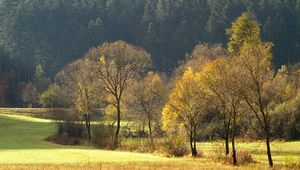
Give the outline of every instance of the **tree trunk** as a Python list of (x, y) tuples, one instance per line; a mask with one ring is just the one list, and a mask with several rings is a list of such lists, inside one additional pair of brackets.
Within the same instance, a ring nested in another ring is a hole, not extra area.
[(197, 156), (198, 152), (197, 153), (196, 142), (194, 139), (194, 155)]
[(231, 138), (232, 142), (232, 160), (233, 158), (232, 163), (234, 166), (237, 165), (236, 148), (235, 150), (235, 131), (236, 119), (236, 115), (234, 115), (232, 128), (232, 132), (231, 136), (232, 134), (232, 140)]
[(91, 116), (92, 115), (88, 114), (88, 123), (89, 127), (88, 128), (89, 142), (91, 142)]
[(269, 133), (267, 129), (266, 134), (266, 140), (267, 152), (269, 164), (270, 167), (273, 167), (273, 162), (271, 153), (270, 144)]
[(228, 130), (226, 130), (225, 135), (225, 143), (226, 151), (226, 155), (229, 155), (229, 135)]
[(89, 114), (85, 114), (86, 127), (87, 129), (88, 135), (88, 139), (90, 143), (91, 141), (91, 136), (90, 123), (90, 118)]
[(148, 114), (148, 123), (149, 133), (150, 141), (153, 148), (154, 145), (152, 133), (151, 120)]
[(230, 150), (229, 145), (229, 132), (230, 128), (229, 130), (230, 126), (230, 122), (231, 124), (230, 118), (226, 123), (226, 118), (224, 118), (224, 122), (223, 123), (225, 131), (225, 150), (226, 148), (225, 153), (225, 155), (229, 155)]
[(193, 134), (191, 131), (190, 136), (190, 145), (193, 158), (194, 157), (198, 156), (197, 155), (197, 152), (195, 142), (193, 146), (194, 139), (193, 141)]
[(117, 100), (117, 109), (116, 107), (117, 111), (117, 128), (116, 130), (114, 144), (116, 145), (113, 147), (117, 148), (119, 144), (119, 136), (120, 128), (121, 114), (120, 106), (120, 102), (121, 101)]
[(233, 135), (232, 136), (232, 156), (233, 162), (232, 162), (234, 166), (237, 165), (236, 151), (235, 148), (235, 143)]

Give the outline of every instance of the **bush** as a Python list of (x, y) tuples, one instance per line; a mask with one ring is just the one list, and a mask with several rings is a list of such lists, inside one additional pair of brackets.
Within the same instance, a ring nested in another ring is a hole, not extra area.
[(59, 122), (57, 125), (57, 135), (61, 136), (72, 137), (83, 138), (85, 135), (85, 128), (83, 124), (82, 123), (78, 123), (69, 121), (64, 121), (66, 122)]
[[(236, 151), (237, 162), (239, 165), (243, 165), (245, 164), (254, 162), (254, 161), (250, 152), (245, 150), (240, 150)], [(226, 158), (225, 162), (229, 164), (232, 164), (232, 154), (230, 151), (230, 154), (226, 157), (224, 158)]]
[(164, 144), (164, 150), (168, 155), (173, 156), (180, 157), (184, 156), (188, 154), (188, 150), (187, 148), (185, 136), (184, 138), (183, 135), (179, 135), (177, 136), (172, 136), (168, 138)]
[[(213, 147), (214, 155), (213, 160), (217, 161), (221, 161), (227, 164), (232, 164), (232, 152), (229, 153), (229, 155), (225, 155), (225, 144), (220, 142), (215, 142), (217, 143), (213, 143)], [(250, 163), (255, 161), (253, 159), (251, 153), (245, 150), (241, 149), (241, 150), (236, 151), (237, 160), (238, 164), (242, 165), (245, 164)]]
[(274, 109), (274, 114), (272, 114), (271, 121), (272, 126), (271, 130), (273, 137), (279, 139), (292, 140), (296, 140), (300, 139), (300, 94), (293, 99), (294, 100), (288, 101), (286, 102), (276, 106), (275, 111)]
[(120, 147), (121, 150), (131, 151), (142, 152), (151, 152), (151, 149), (149, 140), (146, 138), (126, 138), (124, 141), (123, 139)]
[(68, 98), (64, 95), (64, 93), (58, 85), (52, 85), (45, 91), (41, 94), (39, 98), (39, 102), (43, 107), (48, 108), (63, 108), (69, 105), (69, 103), (66, 99)]
[(46, 141), (47, 141), (58, 144), (65, 145), (79, 145), (83, 144), (83, 143), (82, 139), (81, 139), (77, 137), (69, 137), (61, 135), (53, 135), (55, 136), (51, 136), (46, 139)]
[(56, 134), (45, 139), (48, 141), (58, 144), (67, 145), (80, 145), (84, 143), (82, 139), (83, 138), (85, 137), (85, 129), (83, 124), (70, 121), (65, 121), (63, 122), (58, 122), (57, 125), (57, 129)]
[(238, 150), (237, 153), (237, 160), (239, 164), (245, 164), (250, 163), (254, 161), (250, 152), (246, 150)]
[(114, 143), (115, 129), (114, 125), (100, 124), (99, 124), (95, 126), (93, 130), (93, 143), (97, 146), (102, 148), (106, 148), (113, 149), (114, 147)]
[(213, 145), (213, 149), (214, 155), (213, 159), (217, 161), (223, 161), (227, 159), (227, 156), (225, 154), (225, 144), (222, 142), (214, 142)]

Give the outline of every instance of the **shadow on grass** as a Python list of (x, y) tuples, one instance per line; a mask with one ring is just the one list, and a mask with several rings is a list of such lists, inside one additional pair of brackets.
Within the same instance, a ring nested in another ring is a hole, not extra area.
[(12, 150), (35, 149), (94, 149), (89, 147), (83, 146), (70, 146), (54, 144), (46, 141), (44, 140), (55, 133), (56, 129), (57, 122), (51, 122), (43, 121), (39, 122), (35, 121), (25, 120), (22, 119), (17, 116), (0, 115), (0, 150)]

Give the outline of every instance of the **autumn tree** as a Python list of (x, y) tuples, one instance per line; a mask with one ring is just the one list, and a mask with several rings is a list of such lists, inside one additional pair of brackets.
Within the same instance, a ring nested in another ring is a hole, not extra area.
[(36, 104), (37, 102), (38, 104), (38, 99), (39, 93), (37, 89), (34, 85), (35, 84), (29, 83), (27, 84), (26, 84), (24, 89), (22, 93), (22, 99), (25, 104), (26, 102), (26, 106), (30, 108)]
[(202, 80), (206, 88), (208, 94), (208, 98), (209, 103), (213, 106), (215, 111), (221, 116), (223, 122), (223, 126), (225, 134), (225, 143), (226, 155), (230, 154), (229, 153), (229, 133), (231, 121), (231, 117), (229, 116), (227, 106), (227, 102), (229, 101), (227, 97), (227, 92), (225, 84), (223, 77), (223, 73), (225, 58), (221, 57), (205, 65), (202, 71), (203, 78)]
[(148, 125), (149, 134), (148, 134), (152, 144), (153, 144), (153, 137), (154, 127), (160, 127), (161, 113), (166, 99), (167, 93), (167, 89), (165, 83), (166, 83), (160, 75), (154, 72), (149, 72), (145, 77), (134, 81), (129, 88), (125, 103), (126, 107), (129, 112), (134, 113), (138, 119), (138, 120), (142, 122), (146, 121), (147, 127)]
[(235, 93), (241, 97), (244, 100), (255, 115), (259, 123), (265, 134), (265, 135), (269, 165), (272, 167), (273, 165), (270, 146), (270, 110), (273, 105), (273, 98), (272, 94), (274, 94), (273, 88), (269, 86), (274, 76), (274, 72), (272, 68), (272, 44), (260, 41), (260, 32), (258, 24), (255, 20), (251, 19), (250, 15), (244, 12), (232, 25), (228, 32), (230, 36), (228, 46), (228, 50), (234, 58), (235, 62), (235, 71), (232, 75), (232, 89), (236, 91)]
[(98, 109), (100, 104), (101, 106), (103, 91), (103, 87), (101, 83), (97, 82), (97, 78), (95, 76), (95, 72), (89, 68), (90, 63), (87, 62), (90, 60), (84, 60), (82, 66), (77, 75), (77, 84), (78, 92), (75, 96), (75, 104), (76, 108), (79, 112), (83, 114), (87, 128), (89, 141), (91, 141), (91, 116), (93, 112), (97, 107)]
[(238, 53), (242, 50), (240, 49), (245, 43), (256, 44), (261, 42), (260, 37), (260, 30), (259, 26), (257, 22), (249, 13), (245, 12), (235, 20), (232, 24), (231, 28), (230, 28), (226, 30), (227, 35), (229, 35), (229, 41), (227, 45), (227, 49), (230, 54), (236, 54)]
[(198, 133), (199, 133), (202, 118), (206, 111), (206, 95), (204, 90), (199, 79), (199, 75), (194, 72), (192, 68), (188, 68), (183, 75), (183, 76), (176, 81), (174, 89), (172, 89), (169, 95), (169, 99), (163, 110), (162, 114), (163, 124), (163, 128), (166, 130), (175, 125), (183, 125), (188, 134), (189, 138), (189, 142), (192, 154), (192, 156), (196, 156), (197, 154), (196, 142)]
[(46, 108), (62, 108), (67, 106), (68, 104), (69, 103), (65, 100), (65, 96), (62, 90), (58, 85), (54, 84), (55, 85), (52, 85), (45, 91), (39, 96), (39, 101), (40, 105), (41, 105)]
[(231, 134), (232, 154), (233, 165), (237, 165), (237, 159), (236, 154), (235, 143), (236, 131), (238, 119), (241, 113), (241, 108), (242, 104), (240, 96), (236, 95), (234, 90), (232, 90), (232, 86), (231, 75), (235, 70), (233, 63), (231, 58), (219, 57), (213, 61), (206, 64), (201, 72), (203, 84), (205, 85), (208, 95), (207, 99), (211, 105), (215, 107), (215, 109), (221, 116), (223, 120), (223, 125), (225, 133), (225, 138), (226, 154), (229, 154), (229, 134)]
[(127, 88), (132, 82), (132, 80), (137, 78), (147, 70), (150, 66), (151, 59), (150, 55), (146, 51), (141, 48), (131, 45), (123, 41), (118, 41), (111, 43), (105, 43), (95, 48), (90, 49), (90, 51), (85, 56), (94, 63), (95, 68), (97, 77), (100, 79), (101, 83), (103, 83), (105, 92), (108, 94), (111, 100), (107, 101), (110, 105), (114, 107), (116, 116), (117, 124), (115, 135), (115, 147), (118, 147), (119, 139), (121, 116), (121, 106), (123, 98), (124, 93)]
[(97, 79), (95, 76), (95, 71), (91, 69), (90, 64), (88, 59), (83, 59), (77, 60), (67, 66), (57, 75), (56, 80), (60, 85), (65, 92), (67, 98), (72, 101), (72, 105), (76, 111), (82, 115), (86, 125), (88, 136), (89, 141), (91, 141), (91, 115), (95, 109), (101, 107), (103, 100), (102, 101), (103, 96), (101, 83), (97, 83)]
[(175, 70), (176, 74), (180, 75), (189, 67), (191, 67), (196, 71), (200, 70), (202, 66), (221, 55), (224, 55), (226, 50), (226, 49), (223, 48), (221, 44), (207, 45), (209, 44), (202, 43), (198, 43), (194, 48), (191, 54), (187, 56), (185, 60), (180, 63), (181, 65)]
[(300, 100), (299, 85), (299, 79), (300, 75), (299, 69), (297, 65), (287, 66), (283, 65), (277, 72), (275, 77), (269, 85), (275, 92), (272, 94), (274, 102), (274, 109), (271, 110), (271, 122), (272, 126), (270, 132), (271, 130), (272, 137), (276, 137), (277, 139), (294, 140), (299, 139), (300, 130), (299, 127), (300, 114), (299, 109)]

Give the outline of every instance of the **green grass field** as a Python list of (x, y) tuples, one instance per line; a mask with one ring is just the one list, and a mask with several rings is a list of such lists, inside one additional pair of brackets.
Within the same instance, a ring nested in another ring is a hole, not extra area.
[[(202, 150), (207, 157), (194, 159), (189, 157), (181, 158), (168, 158), (153, 154), (127, 152), (103, 150), (88, 146), (66, 146), (54, 144), (44, 141), (44, 139), (54, 133), (55, 129), (55, 123), (51, 120), (35, 118), (29, 116), (13, 115), (7, 113), (5, 114), (0, 114), (0, 169), (20, 169), (20, 165), (25, 169), (55, 169), (73, 169), (85, 167), (88, 169), (98, 169), (103, 167), (106, 169), (161, 169), (180, 169), (190, 167), (187, 169), (217, 169), (221, 168), (226, 169), (232, 169), (231, 165), (225, 165), (221, 163), (216, 163), (208, 158), (215, 153), (214, 150), (221, 144), (216, 142), (212, 143), (198, 143), (198, 149)], [(300, 142), (272, 142), (271, 148), (273, 152), (273, 158), (276, 165), (284, 165), (288, 163), (295, 163), (300, 162)], [(263, 169), (267, 169), (267, 158), (265, 152), (265, 144), (262, 142), (255, 142), (249, 143), (239, 142), (236, 149), (244, 149), (250, 151), (257, 163), (241, 167), (239, 168), (248, 169), (256, 168)]]
[(144, 161), (166, 161), (170, 159), (148, 154), (122, 152), (102, 150), (84, 146), (64, 146), (50, 143), (43, 140), (54, 132), (55, 128), (54, 129), (55, 124), (48, 120), (16, 115), (0, 115), (0, 164), (39, 163), (81, 163), (104, 162), (113, 162)]

